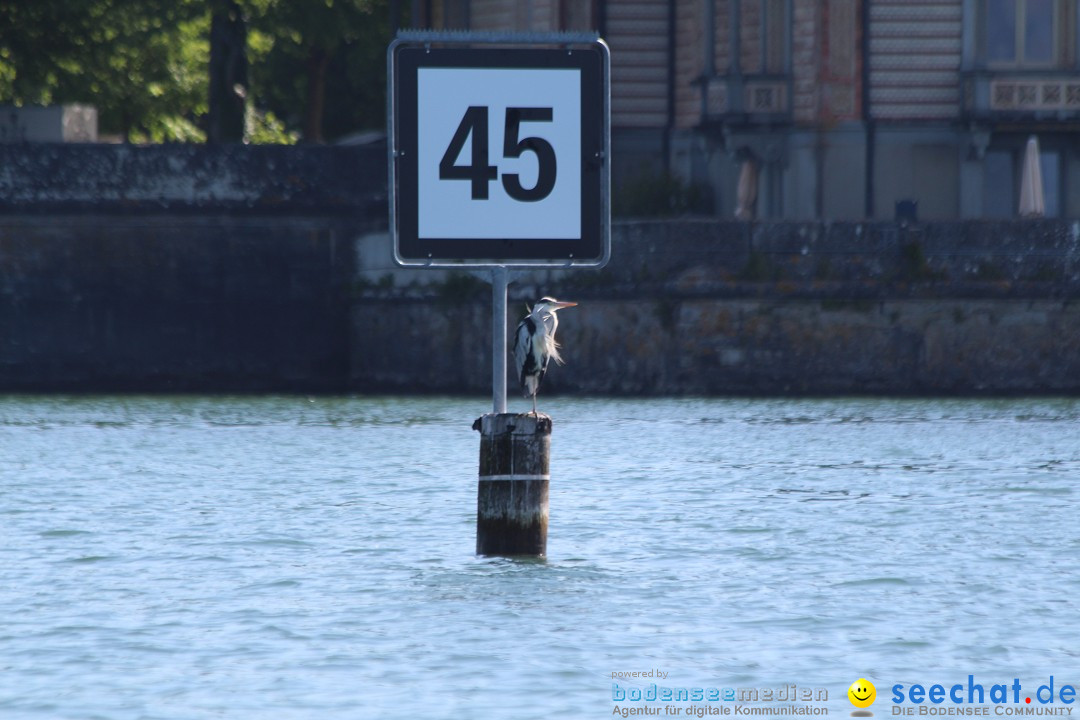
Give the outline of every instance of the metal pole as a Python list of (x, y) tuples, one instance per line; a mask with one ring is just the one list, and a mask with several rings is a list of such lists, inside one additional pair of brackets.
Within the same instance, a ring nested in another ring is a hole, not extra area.
[(500, 266), (492, 269), (493, 315), (492, 329), (493, 333), (492, 355), (493, 367), (492, 387), (493, 391), (493, 412), (497, 414), (506, 413), (507, 401), (506, 379), (507, 375), (507, 340), (506, 333), (508, 273), (505, 267)]

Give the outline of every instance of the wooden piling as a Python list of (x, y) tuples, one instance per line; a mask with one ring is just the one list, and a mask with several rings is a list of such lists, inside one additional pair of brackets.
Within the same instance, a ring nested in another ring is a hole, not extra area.
[(494, 413), (482, 416), (472, 426), (481, 432), (478, 486), (476, 553), (480, 555), (509, 556), (542, 556), (546, 554), (548, 518), (551, 418), (545, 415)]

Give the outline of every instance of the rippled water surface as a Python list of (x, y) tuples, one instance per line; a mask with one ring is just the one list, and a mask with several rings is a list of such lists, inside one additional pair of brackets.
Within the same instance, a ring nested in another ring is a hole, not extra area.
[(892, 683), (961, 681), (973, 673), (989, 682), (1080, 680), (1078, 481), (1080, 474), (1080, 400), (543, 400), (554, 419), (549, 558), (533, 562), (474, 557), (477, 435), (469, 426), (487, 407), (486, 400), (414, 398), (7, 397), (0, 400), (0, 718), (610, 718), (613, 672), (661, 669), (675, 686), (824, 686), (832, 715), (847, 717), (846, 687), (861, 675), (878, 684), (880, 717)]

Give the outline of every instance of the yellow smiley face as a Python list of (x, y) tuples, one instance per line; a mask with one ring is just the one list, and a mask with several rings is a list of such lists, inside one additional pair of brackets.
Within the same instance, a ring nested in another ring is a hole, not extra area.
[(876, 689), (874, 685), (864, 678), (860, 678), (851, 685), (848, 690), (848, 696), (850, 701), (855, 707), (862, 708), (869, 707), (876, 700)]

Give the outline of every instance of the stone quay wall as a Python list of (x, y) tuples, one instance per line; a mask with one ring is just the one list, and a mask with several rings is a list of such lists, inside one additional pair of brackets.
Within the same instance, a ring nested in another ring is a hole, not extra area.
[[(110, 146), (106, 145), (0, 144), (0, 392), (234, 392), (487, 393), (490, 389), (490, 290), (481, 272), (397, 268), (390, 258), (384, 147)], [(559, 334), (567, 364), (550, 370), (543, 392), (614, 394), (1077, 394), (1080, 383), (1080, 223), (1063, 220), (925, 223), (744, 223), (705, 219), (620, 220), (614, 224), (612, 261), (605, 269), (517, 271), (511, 289), (509, 332), (529, 301), (548, 294), (582, 303), (563, 313)]]
[[(1058, 221), (932, 223), (907, 227), (891, 223), (745, 223), (702, 220), (616, 222), (611, 263), (603, 270), (523, 272), (511, 286), (510, 332), (525, 304), (545, 294), (582, 303), (562, 314), (559, 335), (567, 365), (552, 369), (545, 380), (545, 392), (624, 394), (965, 394), (1078, 393), (1080, 378), (1080, 224)], [(352, 357), (350, 386), (361, 391), (487, 392), (490, 386), (490, 303), (488, 287), (474, 275), (423, 270), (393, 270), (377, 252), (386, 239), (375, 235), (360, 242), (359, 285), (353, 312), (354, 337), (363, 338), (367, 352)]]
[(347, 392), (354, 237), (385, 225), (385, 174), (373, 175), (371, 169), (385, 166), (384, 150), (367, 148), (204, 146), (178, 145), (147, 146), (23, 144), (0, 146), (0, 391), (73, 392), (258, 392)]

